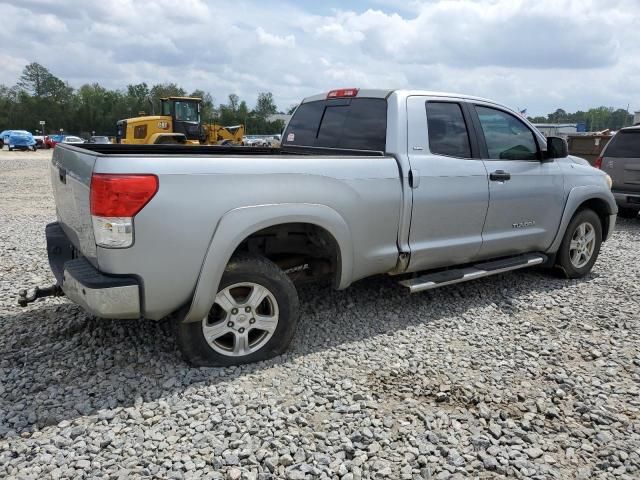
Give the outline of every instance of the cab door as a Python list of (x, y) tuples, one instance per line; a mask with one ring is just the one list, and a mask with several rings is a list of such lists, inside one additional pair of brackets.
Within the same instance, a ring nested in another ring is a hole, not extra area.
[(480, 253), (481, 259), (535, 251), (546, 251), (555, 238), (564, 207), (564, 179), (558, 163), (553, 159), (543, 159), (538, 137), (528, 125), (514, 114), (494, 105), (476, 104), (471, 106), (474, 116), (474, 121), (489, 177), (489, 206), (483, 232), (483, 243)]
[(412, 212), (409, 239), (411, 254), (408, 271), (415, 271), (471, 262), (476, 259), (482, 244), (482, 232), (489, 201), (487, 173), (474, 135), (468, 110), (462, 100), (453, 98), (412, 96), (407, 99), (408, 119), (408, 153), (411, 171)]

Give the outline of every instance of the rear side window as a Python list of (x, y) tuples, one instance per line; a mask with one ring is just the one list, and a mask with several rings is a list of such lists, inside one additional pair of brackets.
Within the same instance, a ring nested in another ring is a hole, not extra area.
[(607, 157), (622, 158), (640, 158), (640, 131), (625, 131), (623, 130), (616, 134), (610, 141), (606, 148), (605, 155)]
[(533, 133), (524, 123), (508, 113), (496, 109), (480, 106), (476, 106), (476, 110), (482, 127), (490, 159), (521, 160), (538, 160), (537, 144)]
[(455, 157), (466, 158), (470, 158), (471, 154), (469, 138), (467, 129), (462, 110), (460, 105), (456, 103), (442, 102), (427, 102), (426, 107), (428, 128), (429, 148), (431, 153)]
[(387, 104), (385, 99), (369, 98), (355, 98), (349, 99), (324, 100), (304, 103), (300, 105), (289, 123), (284, 135), (282, 146), (306, 146), (328, 148), (380, 151), (385, 151), (386, 143)]

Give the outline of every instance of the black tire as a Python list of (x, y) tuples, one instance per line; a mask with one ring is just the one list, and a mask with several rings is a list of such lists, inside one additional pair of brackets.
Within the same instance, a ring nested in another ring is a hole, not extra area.
[[(556, 263), (564, 272), (568, 278), (582, 278), (590, 272), (598, 256), (602, 241), (602, 226), (600, 218), (595, 212), (589, 209), (577, 211), (566, 230), (559, 250), (557, 256)], [(595, 235), (595, 242), (591, 256), (588, 261), (584, 265), (576, 266), (571, 260), (571, 242), (578, 228), (585, 223), (590, 224), (593, 228)]]
[(254, 283), (264, 287), (273, 294), (277, 303), (278, 313), (278, 323), (270, 339), (259, 349), (246, 355), (238, 356), (229, 356), (214, 350), (207, 341), (203, 332), (203, 321), (185, 323), (178, 319), (176, 325), (178, 346), (184, 358), (192, 365), (211, 367), (228, 366), (255, 362), (265, 360), (283, 353), (288, 347), (295, 332), (299, 314), (299, 302), (297, 292), (289, 277), (275, 264), (262, 256), (250, 254), (240, 254), (233, 257), (228, 263), (219, 286), (219, 292), (234, 284), (246, 282)]
[(619, 217), (624, 218), (637, 218), (638, 214), (640, 210), (638, 209), (626, 207), (619, 207), (618, 214)]

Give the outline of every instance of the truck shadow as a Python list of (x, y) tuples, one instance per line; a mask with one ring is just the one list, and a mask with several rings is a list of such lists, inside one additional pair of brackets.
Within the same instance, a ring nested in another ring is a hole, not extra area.
[[(111, 411), (181, 393), (193, 385), (220, 385), (254, 373), (261, 375), (275, 365), (295, 361), (301, 357), (399, 330), (415, 325), (432, 323), (446, 332), (448, 318), (486, 307), (508, 315), (533, 292), (540, 293), (564, 288), (577, 281), (569, 281), (536, 271), (530, 271), (496, 276), (483, 280), (409, 296), (391, 277), (376, 277), (359, 282), (346, 291), (335, 291), (328, 287), (305, 287), (300, 290), (302, 313), (299, 326), (289, 352), (278, 358), (256, 364), (230, 368), (193, 368), (184, 363), (176, 349), (169, 322), (101, 320), (88, 316), (77, 306), (59, 299), (36, 304), (28, 310), (0, 315), (0, 405), (0, 440), (85, 416), (109, 417)], [(588, 282), (597, 276), (597, 272), (582, 281)]]

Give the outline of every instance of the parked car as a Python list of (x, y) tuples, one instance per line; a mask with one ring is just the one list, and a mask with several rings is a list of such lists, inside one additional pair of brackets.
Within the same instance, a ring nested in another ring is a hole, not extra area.
[(44, 140), (45, 136), (39, 135), (34, 135), (33, 137), (36, 143), (36, 147), (40, 149), (44, 148)]
[(53, 148), (59, 143), (63, 141), (65, 137), (65, 135), (60, 134), (57, 134), (53, 135), (45, 136), (44, 143), (46, 148), (48, 149)]
[(249, 146), (262, 147), (270, 145), (264, 136), (252, 135), (244, 135), (243, 138), (242, 145)]
[[(561, 269), (569, 278), (581, 278), (591, 271), (603, 242), (613, 234), (617, 209), (609, 175), (569, 156), (564, 139), (542, 136), (522, 115), (495, 102), (475, 97), (422, 91), (341, 89), (309, 97), (297, 108), (284, 133), (281, 150), (255, 151), (220, 146), (140, 145), (59, 145), (52, 156), (51, 175), (58, 221), (46, 227), (48, 257), (60, 291), (94, 315), (107, 318), (173, 319), (179, 347), (187, 360), (196, 365), (221, 366), (257, 361), (282, 353), (291, 341), (300, 313), (296, 284), (328, 278), (341, 290), (358, 280), (377, 274), (391, 274), (412, 293), (537, 265)], [(32, 300), (23, 295), (22, 305)]]
[(271, 147), (277, 148), (281, 146), (281, 136), (280, 134), (276, 134), (271, 136), (267, 138), (268, 142)]
[(621, 129), (608, 143), (595, 163), (596, 167), (601, 169), (611, 176), (613, 182), (612, 191), (619, 208), (618, 214), (623, 217), (632, 218), (637, 217), (640, 210), (640, 125)]
[(36, 150), (36, 142), (33, 136), (30, 132), (23, 130), (11, 130), (8, 136), (7, 144), (10, 151), (15, 150)]
[(2, 149), (6, 143), (7, 145), (8, 143), (8, 138), (11, 131), (12, 130), (5, 130), (1, 132), (0, 133), (0, 149)]
[(86, 141), (79, 137), (70, 135), (66, 135), (60, 143), (67, 144), (81, 144), (86, 143), (84, 142)]
[(88, 141), (87, 143), (98, 144), (109, 144), (111, 143), (108, 136), (91, 136)]

